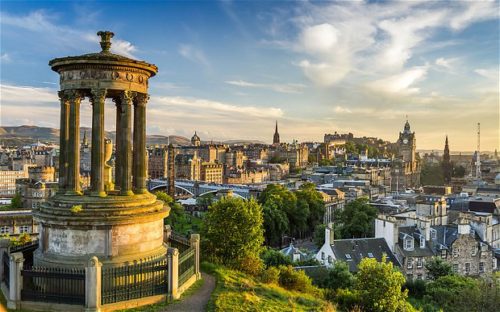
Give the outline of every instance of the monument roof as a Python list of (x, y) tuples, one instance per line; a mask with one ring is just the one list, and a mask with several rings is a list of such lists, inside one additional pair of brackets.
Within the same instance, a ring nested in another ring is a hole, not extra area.
[(53, 70), (58, 72), (62, 68), (66, 67), (70, 68), (75, 66), (88, 64), (99, 65), (116, 65), (136, 68), (148, 71), (153, 76), (157, 73), (158, 69), (156, 65), (148, 63), (144, 61), (137, 60), (116, 54), (110, 52), (111, 43), (110, 39), (114, 36), (114, 33), (106, 31), (100, 31), (96, 34), (102, 37), (100, 44), (102, 48), (102, 52), (91, 53), (75, 56), (69, 56), (52, 59), (49, 63)]

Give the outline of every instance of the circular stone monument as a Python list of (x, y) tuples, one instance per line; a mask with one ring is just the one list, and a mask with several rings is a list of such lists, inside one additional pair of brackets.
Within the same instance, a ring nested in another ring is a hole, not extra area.
[[(34, 257), (34, 265), (57, 267), (83, 267), (90, 257), (97, 256), (104, 266), (116, 266), (129, 262), (166, 257), (166, 248), (163, 242), (163, 219), (168, 216), (169, 209), (146, 189), (146, 107), (148, 99), (148, 80), (157, 73), (157, 66), (128, 58), (110, 52), (112, 32), (100, 31), (102, 52), (54, 59), (48, 63), (60, 76), (60, 88), (59, 95), (61, 107), (60, 125), (59, 190), (57, 194), (39, 208), (33, 211), (35, 219), (39, 222), (40, 242)], [(80, 152), (79, 147), (80, 135), (80, 102), (85, 97), (89, 97), (92, 107), (91, 184), (90, 190), (82, 191), (80, 184)], [(106, 98), (112, 99), (116, 108), (115, 172), (114, 183), (109, 183), (109, 172), (106, 161), (106, 139), (104, 135), (104, 107)]]

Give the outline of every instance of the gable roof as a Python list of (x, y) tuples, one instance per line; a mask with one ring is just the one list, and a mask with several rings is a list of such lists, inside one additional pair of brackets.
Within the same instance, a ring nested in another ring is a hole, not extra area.
[(395, 256), (391, 251), (385, 239), (383, 238), (359, 238), (357, 239), (347, 239), (335, 240), (331, 247), (336, 259), (347, 263), (351, 272), (356, 272), (358, 269), (358, 265), (363, 258), (374, 258), (378, 261), (381, 261), (384, 254), (387, 256), (387, 260), (391, 261), (395, 267), (401, 265)]

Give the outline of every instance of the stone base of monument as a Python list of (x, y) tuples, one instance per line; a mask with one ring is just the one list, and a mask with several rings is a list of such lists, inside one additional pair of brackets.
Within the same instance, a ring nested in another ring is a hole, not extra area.
[(39, 222), (40, 240), (39, 247), (34, 256), (34, 265), (48, 267), (65, 267), (69, 268), (84, 267), (89, 258), (93, 256), (97, 256), (104, 266), (119, 266), (136, 261), (152, 260), (166, 257), (166, 248), (163, 242), (163, 219), (169, 215), (169, 208), (150, 193), (127, 196), (109, 195), (105, 197), (73, 195), (57, 195), (50, 201), (34, 211), (34, 217)]

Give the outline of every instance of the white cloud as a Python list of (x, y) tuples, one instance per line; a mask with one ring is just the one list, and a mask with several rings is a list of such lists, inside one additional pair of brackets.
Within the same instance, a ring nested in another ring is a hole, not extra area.
[(24, 104), (35, 103), (58, 103), (57, 90), (48, 88), (40, 88), (28, 86), (18, 86), (7, 84), (0, 84), (1, 95), (0, 96), (0, 103), (4, 104), (11, 103), (20, 103)]
[[(99, 47), (94, 45), (91, 46), (90, 43), (98, 43), (101, 39), (92, 31), (82, 30), (62, 25), (57, 25), (57, 18), (49, 15), (44, 10), (38, 10), (25, 15), (15, 16), (4, 12), (0, 12), (0, 24), (22, 29), (36, 35), (33, 40), (42, 40), (45, 44), (53, 50), (55, 47), (66, 50), (85, 49), (92, 51), (98, 51)], [(134, 45), (129, 42), (122, 39), (114, 38), (112, 40), (111, 52), (123, 55), (127, 57), (135, 58), (133, 54), (137, 49)]]
[(341, 80), (349, 73), (351, 69), (349, 64), (343, 64), (340, 62), (335, 62), (331, 63), (329, 62), (313, 63), (308, 60), (303, 60), (297, 65), (303, 69), (305, 76), (315, 83), (321, 86), (329, 86), (333, 85)]
[(475, 22), (494, 18), (498, 18), (499, 14), (499, 9), (498, 2), (494, 0), (487, 0), (485, 1), (464, 1), (456, 2), (455, 5), (457, 5), (461, 8), (450, 18), (450, 27), (455, 30), (461, 30), (465, 28), (471, 24)]
[(11, 58), (9, 54), (7, 53), (1, 53), (0, 56), (0, 61), (4, 63), (8, 63), (11, 62)]
[(185, 58), (193, 62), (201, 64), (207, 66), (211, 65), (210, 64), (203, 51), (202, 50), (191, 45), (185, 44), (181, 44), (178, 48), (178, 53)]
[(416, 83), (424, 79), (427, 73), (428, 69), (427, 67), (414, 67), (410, 69), (401, 73), (368, 83), (367, 86), (374, 91), (386, 93), (391, 94), (408, 95), (415, 94), (419, 93), (420, 89), (416, 87), (411, 87)]
[(449, 70), (453, 69), (458, 60), (458, 58), (444, 58), (442, 57), (435, 60), (435, 64), (441, 67), (445, 68)]
[(499, 81), (500, 78), (498, 69), (477, 69), (473, 71), (479, 75), (484, 77), (495, 81)]
[(304, 48), (306, 52), (311, 53), (329, 54), (333, 48), (334, 48), (338, 41), (339, 32), (333, 25), (326, 23), (305, 28), (300, 36), (300, 45)]
[(306, 86), (302, 84), (291, 84), (293, 83), (285, 84), (272, 84), (254, 83), (241, 80), (232, 80), (228, 81), (224, 81), (228, 84), (237, 86), (242, 87), (253, 88), (257, 88), (271, 90), (276, 92), (285, 93), (302, 93), (302, 91)]
[(242, 106), (204, 99), (181, 97), (178, 96), (174, 97), (168, 97), (154, 97), (154, 102), (173, 107), (193, 108), (197, 110), (208, 110), (214, 113), (220, 113), (231, 116), (232, 115), (240, 115), (263, 118), (278, 118), (283, 116), (283, 112), (280, 108), (268, 107)]

